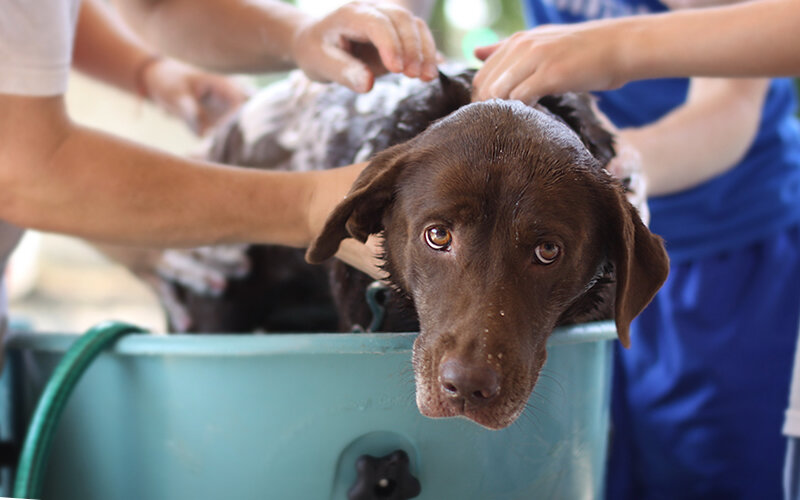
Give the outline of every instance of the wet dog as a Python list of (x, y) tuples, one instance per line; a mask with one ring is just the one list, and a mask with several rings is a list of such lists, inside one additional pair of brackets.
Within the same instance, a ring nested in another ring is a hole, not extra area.
[[(246, 247), (253, 266), (249, 275), (233, 281), (221, 296), (213, 297), (173, 283), (173, 292), (188, 313), (190, 331), (270, 331), (348, 329), (369, 323), (370, 312), (362, 298), (370, 278), (330, 259), (343, 239), (382, 235), (385, 267), (390, 276), (386, 331), (419, 330), (413, 356), (419, 411), (430, 417), (464, 416), (492, 430), (509, 426), (523, 410), (546, 359), (546, 340), (557, 325), (614, 318), (621, 343), (628, 345), (629, 323), (650, 301), (667, 276), (668, 262), (662, 241), (648, 230), (627, 198), (624, 185), (604, 169), (614, 155), (613, 139), (593, 114), (589, 97), (571, 94), (545, 97), (535, 107), (507, 101), (470, 102), (471, 72), (461, 72), (428, 84), (391, 76), (370, 94), (359, 96), (339, 87), (294, 80), (260, 94), (232, 123), (217, 134), (209, 156), (212, 160), (245, 166), (299, 170), (327, 168), (369, 159), (368, 165), (305, 255), (309, 263), (327, 262), (327, 269), (306, 267), (297, 251), (272, 247)], [(292, 316), (316, 322), (286, 326), (286, 309), (306, 310)], [(306, 311), (317, 306), (319, 315)]]

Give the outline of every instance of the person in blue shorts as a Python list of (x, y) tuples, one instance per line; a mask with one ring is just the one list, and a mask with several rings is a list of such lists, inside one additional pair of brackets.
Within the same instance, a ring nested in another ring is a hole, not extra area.
[[(599, 107), (619, 128), (619, 139), (640, 150), (643, 167), (650, 183), (651, 230), (664, 237), (672, 261), (670, 276), (659, 294), (632, 326), (630, 350), (617, 348), (612, 406), (613, 428), (607, 482), (607, 500), (688, 499), (781, 499), (781, 474), (786, 444), (781, 434), (800, 314), (800, 130), (794, 117), (796, 101), (792, 80), (709, 79), (697, 78), (640, 81), (597, 94)], [(664, 11), (668, 7), (656, 0), (530, 0), (525, 3), (530, 25), (567, 23)], [(524, 34), (477, 53), (489, 59), (476, 77), (477, 97), (531, 98), (514, 90), (518, 82), (503, 69), (524, 64)]]

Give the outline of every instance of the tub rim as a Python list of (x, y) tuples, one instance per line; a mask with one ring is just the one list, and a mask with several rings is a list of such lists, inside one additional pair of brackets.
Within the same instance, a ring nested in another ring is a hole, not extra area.
[[(418, 333), (281, 333), (271, 332), (267, 334), (147, 334), (129, 335), (116, 342), (108, 351), (116, 355), (187, 356), (249, 356), (307, 354), (373, 354), (410, 353)], [(81, 334), (27, 331), (11, 329), (5, 345), (8, 350), (28, 350), (57, 353), (65, 352)], [(548, 340), (548, 347), (562, 345), (612, 340), (616, 337), (616, 329), (613, 321), (599, 321), (557, 328)]]

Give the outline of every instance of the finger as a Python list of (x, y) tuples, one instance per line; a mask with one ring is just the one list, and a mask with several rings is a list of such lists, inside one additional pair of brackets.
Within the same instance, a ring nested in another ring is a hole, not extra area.
[(554, 93), (551, 89), (546, 88), (543, 83), (540, 72), (535, 72), (515, 87), (509, 91), (509, 98), (521, 101), (526, 104), (531, 105), (535, 104), (542, 96)]
[[(213, 103), (206, 105), (206, 102), (203, 102), (199, 109), (197, 124), (197, 136), (204, 137), (220, 123), (225, 116), (228, 116), (227, 113), (220, 112), (223, 107)], [(214, 98), (212, 97), (206, 99), (206, 101), (210, 101)]]
[(388, 276), (382, 265), (383, 263), (380, 258), (381, 253), (379, 249), (380, 245), (376, 240), (377, 239), (374, 235), (369, 237), (366, 245), (354, 239), (349, 238), (342, 241), (336, 255), (337, 258), (358, 269), (376, 279), (387, 279)]
[(375, 76), (368, 66), (359, 59), (353, 56), (347, 52), (337, 47), (330, 47), (326, 52), (326, 57), (319, 62), (318, 70), (321, 74), (328, 75), (330, 79), (347, 87), (356, 92), (364, 93), (368, 91), (372, 88)]
[(482, 61), (484, 61), (490, 56), (501, 46), (502, 42), (499, 42), (494, 44), (475, 48), (474, 53), (475, 57)]
[(480, 101), (489, 99), (495, 97), (502, 97), (493, 93), (491, 89), (502, 76), (507, 69), (507, 58), (505, 57), (505, 45), (489, 57), (484, 65), (478, 72), (473, 80), (473, 100)]
[(227, 111), (231, 105), (227, 98), (219, 93), (212, 83), (201, 80), (193, 82), (192, 91), (197, 108), (196, 133), (201, 136), (205, 136), (208, 130), (216, 124)]
[(245, 102), (247, 97), (243, 90), (224, 78), (216, 78), (210, 81), (198, 83), (194, 87), (194, 94), (199, 107), (201, 135), (204, 135), (208, 128), (212, 127), (231, 114)]
[(422, 75), (422, 79), (428, 81), (435, 79), (438, 75), (437, 64), (439, 60), (439, 55), (436, 49), (434, 38), (427, 25), (422, 19), (417, 18), (418, 28), (421, 37), (423, 61)]
[(615, 142), (616, 155), (611, 159), (606, 167), (609, 172), (617, 178), (622, 179), (633, 176), (632, 174), (641, 170), (641, 155), (638, 149), (632, 146), (625, 140), (618, 139)]
[[(496, 98), (503, 99), (508, 99), (512, 90), (519, 86), (526, 78), (532, 74), (535, 66), (529, 62), (528, 58), (515, 57), (515, 51), (509, 51), (501, 60), (497, 62), (495, 70), (491, 76), (491, 79), (486, 81), (480, 91), (482, 99)], [(498, 53), (493, 58), (502, 54)]]
[(499, 99), (508, 99), (511, 91), (517, 84), (517, 80), (514, 76), (514, 72), (508, 69), (501, 72), (489, 85), (484, 87), (483, 92), (485, 96), (484, 99), (498, 98)]
[(484, 64), (478, 71), (473, 79), (473, 100), (485, 100), (483, 89), (485, 85), (494, 81), (501, 69), (500, 64), (503, 60), (503, 53), (505, 49), (505, 44), (500, 41), (496, 46), (491, 56), (488, 56)]
[(233, 108), (237, 107), (242, 103), (248, 99), (248, 93), (244, 87), (227, 78), (215, 78), (215, 79), (210, 86), (211, 93), (218, 99), (222, 99), (228, 103), (229, 111)]
[(175, 105), (179, 119), (180, 117), (195, 133), (199, 133), (200, 127), (199, 118), (200, 111), (196, 101), (193, 96), (187, 93), (182, 93), (178, 98)]
[(422, 42), (417, 23), (412, 14), (404, 9), (385, 7), (381, 10), (391, 21), (402, 46), (403, 60), (403, 72), (407, 77), (415, 78), (421, 75), (423, 55), (422, 54)]
[(404, 70), (404, 60), (403, 45), (391, 19), (376, 8), (359, 11), (359, 18), (363, 19), (363, 24), (353, 27), (348, 31), (341, 33), (346, 37), (350, 37), (355, 41), (372, 43), (376, 48), (385, 67), (392, 72), (399, 73)]

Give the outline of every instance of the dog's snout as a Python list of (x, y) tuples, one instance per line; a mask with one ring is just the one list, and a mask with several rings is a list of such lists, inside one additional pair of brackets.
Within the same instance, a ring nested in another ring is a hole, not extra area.
[(488, 365), (476, 366), (463, 362), (457, 358), (447, 358), (440, 365), (441, 383), (441, 388), (445, 395), (454, 399), (462, 399), (470, 404), (477, 405), (486, 403), (493, 399), (500, 392), (500, 381), (498, 373)]

